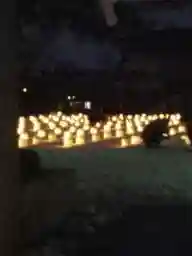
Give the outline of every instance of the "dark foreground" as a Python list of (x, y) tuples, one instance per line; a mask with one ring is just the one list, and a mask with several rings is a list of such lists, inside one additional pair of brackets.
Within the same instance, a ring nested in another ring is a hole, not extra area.
[(143, 206), (129, 206), (123, 211), (116, 214), (116, 218), (110, 221), (105, 214), (98, 214), (91, 212), (72, 213), (58, 222), (54, 229), (43, 231), (41, 241), (30, 246), (43, 252), (35, 255), (49, 255), (41, 250), (47, 248), (61, 254), (52, 254), (54, 255), (90, 255), (94, 256), (111, 255), (139, 255), (143, 254), (148, 255), (182, 255), (191, 254), (191, 248), (190, 244), (192, 235), (192, 207), (188, 204), (183, 205), (167, 204), (152, 206), (147, 205)]
[[(81, 255), (101, 256), (108, 255), (113, 256), (129, 255), (131, 256), (144, 254), (156, 256), (161, 255), (192, 255), (191, 250), (192, 224), (192, 203), (186, 200), (173, 191), (164, 197), (151, 195), (141, 194), (133, 194), (137, 192), (128, 191), (126, 186), (126, 189), (121, 188), (117, 195), (108, 197), (102, 193), (92, 197), (83, 191), (74, 192), (74, 197), (67, 198), (58, 196), (60, 194), (55, 194), (54, 201), (54, 207), (58, 204), (60, 209), (70, 201), (75, 201), (75, 209), (64, 215), (53, 224), (51, 228), (44, 228), (34, 240), (25, 245), (26, 251), (19, 255), (38, 256)], [(41, 176), (31, 176), (33, 169), (29, 173), (29, 167), (23, 174), (25, 187), (33, 184), (34, 180), (42, 179), (47, 181), (47, 189), (45, 194), (49, 197), (54, 193), (54, 189), (51, 190), (53, 183), (55, 187), (63, 186), (67, 188), (66, 183), (58, 182), (59, 181), (65, 180), (72, 189), (64, 191), (67, 196), (72, 192), (76, 183), (74, 181), (75, 171), (70, 170), (63, 172), (52, 171), (48, 172), (39, 171), (34, 173)], [(44, 214), (41, 219), (45, 220), (45, 215), (52, 210), (49, 205), (44, 213), (37, 211), (38, 214)], [(43, 183), (39, 182), (39, 187), (34, 186), (36, 191), (36, 188), (43, 189)], [(32, 154), (30, 159), (35, 160)], [(29, 251), (35, 251), (31, 255)], [(32, 199), (38, 201), (36, 197)], [(50, 254), (51, 250), (55, 252)], [(39, 217), (35, 214), (35, 218)], [(47, 190), (51, 191), (49, 194)]]

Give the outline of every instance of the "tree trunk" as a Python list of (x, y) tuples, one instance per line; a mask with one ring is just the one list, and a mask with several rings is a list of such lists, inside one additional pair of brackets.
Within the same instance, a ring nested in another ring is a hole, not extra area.
[(16, 133), (17, 113), (17, 104), (16, 89), (17, 91), (16, 83), (14, 78), (15, 70), (16, 51), (15, 50), (17, 45), (15, 23), (15, 4), (14, 0), (9, 0), (1, 2), (0, 7), (1, 12), (0, 19), (1, 37), (0, 46), (0, 64), (1, 62), (0, 71), (0, 114), (1, 118), (0, 125), (0, 198), (0, 255), (5, 256), (16, 255), (15, 247), (19, 237), (18, 230), (18, 211), (19, 181), (18, 183), (19, 174), (18, 174)]

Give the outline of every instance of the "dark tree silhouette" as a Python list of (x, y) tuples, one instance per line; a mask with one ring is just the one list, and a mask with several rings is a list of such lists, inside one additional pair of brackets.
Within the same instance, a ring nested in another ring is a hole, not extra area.
[(13, 255), (17, 255), (16, 249), (17, 239), (19, 239), (19, 234), (18, 229), (19, 227), (17, 211), (20, 207), (19, 202), (19, 177), (17, 153), (16, 130), (18, 114), (17, 109), (17, 94), (16, 92), (17, 88), (16, 69), (18, 65), (16, 58), (16, 52), (18, 44), (16, 22), (15, 18), (16, 12), (16, 2), (13, 0), (8, 0), (0, 4), (1, 13), (0, 20), (2, 34), (0, 51), (1, 59), (0, 80), (1, 86), (0, 113), (1, 117), (0, 128), (0, 140), (1, 148), (0, 159), (1, 163), (0, 180), (0, 255), (10, 256)]

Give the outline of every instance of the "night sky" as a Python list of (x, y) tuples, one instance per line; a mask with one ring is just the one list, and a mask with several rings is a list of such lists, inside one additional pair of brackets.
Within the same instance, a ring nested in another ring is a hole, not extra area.
[[(53, 33), (52, 37), (47, 41), (38, 61), (35, 66), (35, 69), (42, 70), (51, 71), (55, 68), (53, 67), (64, 64), (66, 65), (69, 64), (77, 68), (84, 69), (110, 69), (115, 67), (118, 63), (121, 57), (118, 50), (108, 44), (96, 42), (92, 37), (86, 36), (81, 40), (71, 31), (65, 28), (62, 28), (58, 31), (48, 31), (45, 33)], [(176, 9), (167, 8), (149, 8), (149, 6), (143, 6), (139, 8), (139, 14), (143, 19), (145, 21), (153, 21), (153, 30), (160, 30), (172, 27), (175, 28), (192, 28), (192, 5), (187, 4), (185, 7)]]
[(84, 37), (80, 41), (74, 33), (64, 28), (63, 31), (60, 31), (56, 38), (51, 42), (47, 46), (43, 51), (42, 55), (37, 64), (38, 69), (51, 70), (58, 64), (72, 64), (75, 68), (86, 69), (105, 69), (110, 68), (108, 69), (114, 68), (119, 61), (120, 60), (120, 56), (117, 49), (114, 48), (110, 45), (106, 43), (98, 43), (92, 38), (88, 36)]
[[(104, 101), (108, 100), (112, 102), (121, 99), (122, 95), (120, 88), (122, 81), (122, 88), (126, 83), (133, 104), (137, 105), (136, 100), (130, 92), (129, 88), (134, 88), (136, 97), (141, 91), (141, 84), (144, 91), (149, 88), (148, 92), (157, 85), (157, 88), (163, 88), (164, 82), (149, 79), (144, 76), (146, 80), (141, 82), (134, 78), (139, 76), (134, 74), (129, 75), (127, 71), (133, 64), (133, 57), (136, 62), (136, 68), (141, 59), (129, 55), (133, 52), (125, 50), (122, 55), (120, 48), (116, 45), (112, 44), (110, 40), (99, 40), (94, 38), (93, 34), (85, 33), (82, 35), (65, 24), (60, 23), (58, 28), (46, 21), (42, 26), (37, 23), (28, 24), (23, 28), (23, 32), (28, 41), (27, 44), (30, 46), (32, 62), (29, 61), (29, 74), (32, 76), (26, 76), (24, 82), (24, 86), (29, 87), (29, 93), (23, 94), (22, 104), (26, 104), (25, 109), (34, 109), (34, 102), (38, 112), (44, 103), (50, 109), (55, 107), (49, 103), (57, 104), (61, 97), (63, 99), (70, 94), (75, 95), (80, 98), (84, 98), (97, 101), (98, 99)], [(151, 25), (150, 29), (155, 30), (165, 30), (168, 28), (192, 28), (192, 4), (181, 8), (154, 7), (149, 4), (145, 4), (131, 3), (137, 6), (138, 13), (144, 22), (149, 22)], [(171, 63), (166, 60), (164, 65), (165, 71), (158, 71), (163, 73), (163, 79), (169, 74), (175, 75), (175, 69), (170, 71)], [(128, 63), (128, 69), (122, 74), (121, 64), (122, 56), (126, 52), (126, 66)], [(109, 70), (110, 75), (115, 74), (109, 79), (101, 76), (106, 72), (101, 73), (93, 71)], [(102, 98), (98, 88), (105, 88), (110, 87), (110, 98), (107, 89), (106, 96), (103, 90)], [(85, 71), (79, 74), (73, 71), (78, 69)], [(179, 62), (178, 58), (171, 61)], [(160, 80), (162, 80), (162, 73), (160, 73)], [(168, 84), (170, 85), (169, 79), (173, 79), (168, 77)], [(130, 44), (128, 39), (125, 44)], [(69, 75), (66, 66), (70, 70)], [(150, 101), (147, 97), (145, 101)], [(37, 104), (38, 98), (40, 103)], [(29, 54), (26, 55), (28, 59)]]

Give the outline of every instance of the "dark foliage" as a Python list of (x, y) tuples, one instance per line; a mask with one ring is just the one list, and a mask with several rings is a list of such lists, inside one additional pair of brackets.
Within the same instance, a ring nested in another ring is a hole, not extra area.
[(158, 147), (163, 139), (164, 139), (163, 133), (168, 133), (168, 120), (157, 120), (150, 123), (150, 124), (146, 126), (142, 134), (142, 138), (144, 143), (146, 147)]

